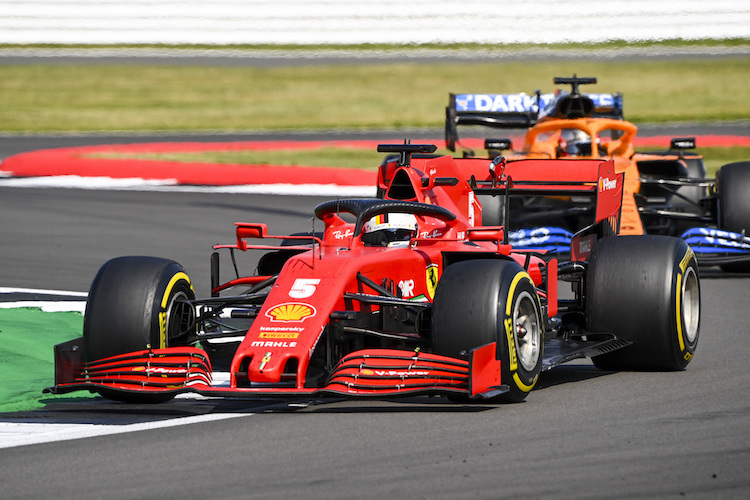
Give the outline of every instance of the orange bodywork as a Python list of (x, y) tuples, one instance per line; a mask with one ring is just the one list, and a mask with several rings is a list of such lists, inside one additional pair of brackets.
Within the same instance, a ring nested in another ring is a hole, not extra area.
[(552, 159), (570, 156), (564, 149), (565, 143), (564, 133), (584, 134), (590, 138), (590, 151), (574, 155), (579, 158), (606, 159), (614, 159), (615, 173), (624, 173), (624, 185), (619, 235), (645, 234), (634, 196), (640, 188), (639, 174), (634, 155), (633, 140), (638, 128), (630, 122), (607, 118), (580, 118), (578, 119), (550, 119), (539, 122), (527, 131), (523, 149), (515, 154), (508, 155), (508, 159), (531, 158)]

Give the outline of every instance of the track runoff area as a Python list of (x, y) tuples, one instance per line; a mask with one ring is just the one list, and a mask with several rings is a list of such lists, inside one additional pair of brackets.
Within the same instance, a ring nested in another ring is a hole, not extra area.
[[(375, 195), (376, 165), (369, 165), (364, 168), (335, 168), (298, 165), (245, 165), (134, 159), (137, 154), (198, 153), (212, 151), (235, 151), (312, 150), (323, 147), (343, 147), (375, 150), (379, 141), (355, 140), (332, 141), (246, 141), (221, 143), (173, 142), (138, 144), (83, 146), (43, 150), (23, 153), (6, 158), (0, 165), (0, 185), (15, 187), (38, 187), (162, 191), (198, 191), (261, 194), (368, 197)], [(705, 135), (698, 138), (701, 147), (750, 146), (750, 137), (729, 135)], [(663, 147), (669, 144), (671, 136), (637, 137), (636, 147)], [(418, 141), (442, 145), (443, 139)], [(521, 138), (515, 138), (514, 143), (522, 142)]]

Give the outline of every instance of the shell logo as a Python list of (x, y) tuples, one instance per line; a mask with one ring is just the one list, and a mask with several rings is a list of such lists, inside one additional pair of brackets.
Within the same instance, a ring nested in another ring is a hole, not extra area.
[(300, 322), (307, 318), (315, 315), (316, 311), (314, 307), (310, 305), (302, 303), (284, 303), (276, 306), (265, 312), (265, 315), (274, 322)]

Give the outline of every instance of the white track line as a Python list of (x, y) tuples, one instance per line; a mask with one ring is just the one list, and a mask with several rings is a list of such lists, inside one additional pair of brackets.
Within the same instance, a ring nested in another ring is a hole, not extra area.
[(27, 308), (38, 308), (45, 312), (85, 312), (87, 292), (82, 292), (51, 290), (22, 288), (0, 287), (0, 294), (26, 294), (49, 295), (81, 298), (85, 300), (22, 300), (10, 302), (11, 301), (0, 301), (0, 309)]
[(374, 197), (376, 193), (375, 185), (363, 186), (345, 186), (333, 184), (290, 184), (286, 183), (245, 185), (201, 186), (177, 184), (177, 180), (147, 180), (134, 178), (126, 179), (116, 179), (105, 177), (84, 177), (72, 175), (18, 178), (0, 175), (0, 186), (20, 188), (66, 188), (100, 190), (142, 191), (202, 193), (251, 194), (285, 195)]
[(160, 421), (120, 425), (104, 424), (72, 424), (28, 423), (0, 422), (0, 448), (6, 448), (53, 442), (80, 439), (91, 437), (118, 434), (186, 425), (255, 415), (255, 413), (217, 413), (212, 414), (175, 418)]
[(29, 288), (1, 287), (0, 288), (0, 294), (5, 293), (25, 293), (42, 294), (64, 296), (83, 297), (87, 297), (87, 292), (64, 291), (60, 290), (33, 289)]

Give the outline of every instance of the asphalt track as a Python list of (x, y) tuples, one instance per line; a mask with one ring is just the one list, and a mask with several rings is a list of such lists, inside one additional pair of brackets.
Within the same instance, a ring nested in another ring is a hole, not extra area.
[[(575, 362), (545, 374), (525, 403), (507, 406), (450, 404), (441, 398), (342, 401), (294, 400), (178, 400), (159, 406), (122, 405), (100, 400), (87, 401), (65, 400), (49, 403), (44, 410), (0, 416), (3, 426), (48, 423), (47, 431), (96, 436), (3, 449), (0, 458), (2, 498), (272, 498), (515, 498), (748, 498), (750, 494), (750, 378), (746, 365), (750, 344), (750, 310), (747, 306), (750, 279), (703, 269), (701, 336), (696, 356), (686, 371), (677, 373), (614, 373), (597, 371), (588, 361)], [(211, 244), (232, 241), (234, 221), (266, 221), (273, 232), (283, 233), (308, 229), (311, 210), (323, 198), (230, 194), (84, 190), (0, 187), (1, 286), (86, 291), (99, 265), (116, 255), (143, 254), (170, 257), (184, 264), (201, 294), (206, 292)], [(22, 150), (17, 142), (6, 149)]]

